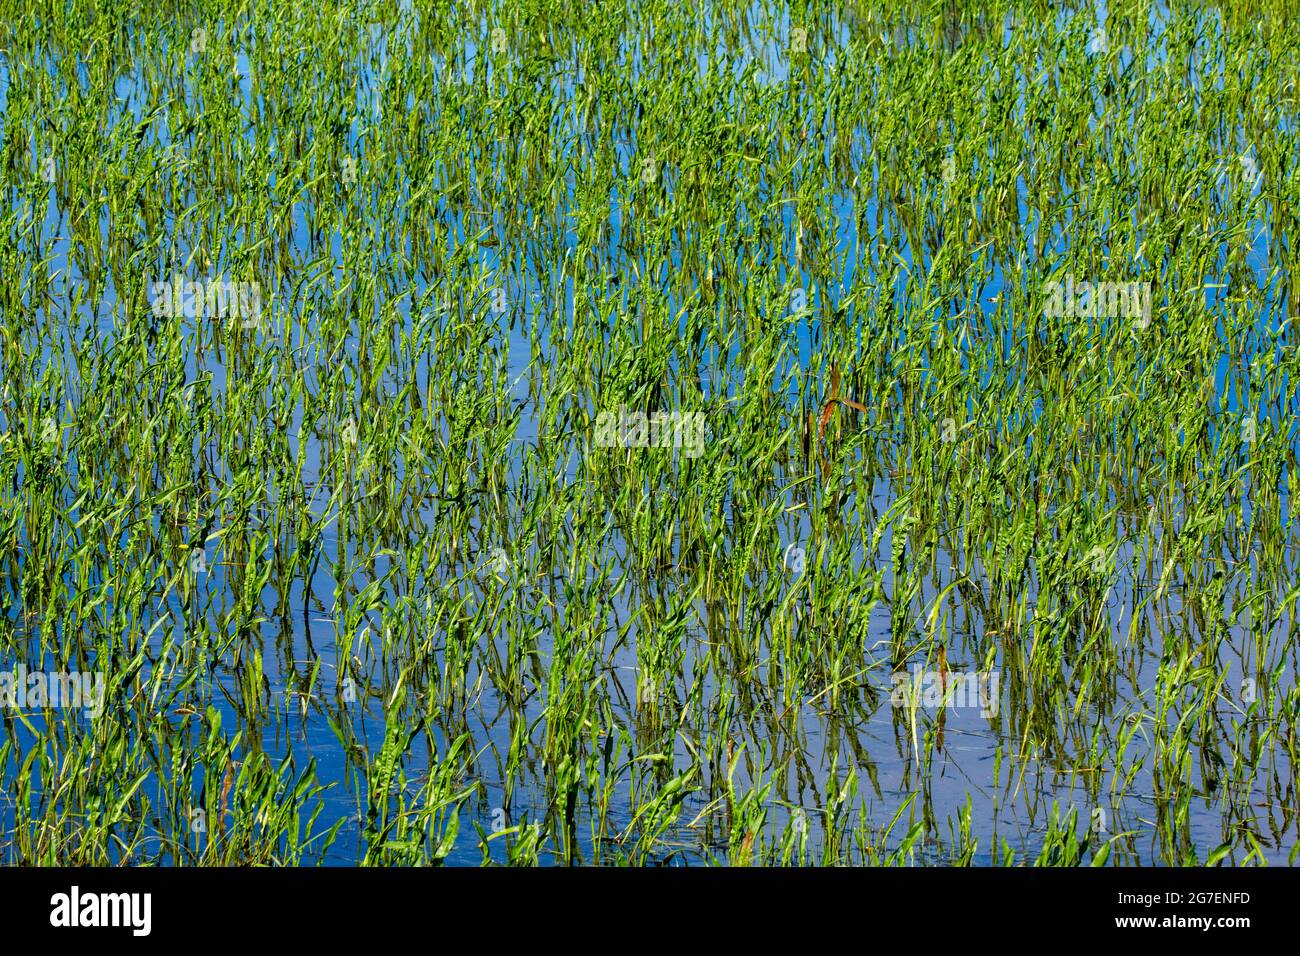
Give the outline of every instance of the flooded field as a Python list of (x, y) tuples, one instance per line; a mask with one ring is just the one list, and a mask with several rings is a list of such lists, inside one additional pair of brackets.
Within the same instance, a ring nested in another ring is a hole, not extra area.
[(1297, 830), (1297, 433), (1300, 22), (1280, 4), (844, 2), (322, 3), (46, 3), (0, 21), (0, 864), (1252, 865), (1294, 862)]

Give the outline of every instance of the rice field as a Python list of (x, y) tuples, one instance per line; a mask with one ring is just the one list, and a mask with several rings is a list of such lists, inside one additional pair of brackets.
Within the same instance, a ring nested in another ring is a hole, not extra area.
[(1285, 2), (770, 0), (283, 4), (262, 0), (3, 0), (0, 59), (0, 863), (82, 865), (1289, 865), (1297, 857), (1297, 448), (1300, 21)]

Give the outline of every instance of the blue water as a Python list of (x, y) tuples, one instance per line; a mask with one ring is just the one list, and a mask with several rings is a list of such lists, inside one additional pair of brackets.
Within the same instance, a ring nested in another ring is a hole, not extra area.
[[(260, 639), (248, 643), (260, 651), (269, 711), (255, 724), (233, 709), (224, 693), (238, 677), (230, 662), (210, 653), (194, 656), (203, 668), (193, 692), (216, 708), (226, 728), (242, 725), (246, 741), (255, 738), (275, 762), (291, 752), (295, 775), (314, 760), (318, 779), (326, 786), (318, 831), (342, 820), (336, 840), (319, 854), (321, 863), (350, 864), (364, 856), (364, 815), (358, 808), (357, 792), (365, 793), (365, 784), (330, 720), (344, 724), (372, 757), (382, 746), (385, 734), (383, 701), (391, 691), (397, 674), (412, 662), (378, 652), (373, 644), (357, 648), (349, 637), (365, 631), (376, 641), (397, 620), (413, 620), (436, 634), (439, 623), (422, 617), (420, 595), (451, 589), (465, 597), (476, 610), (499, 598), (488, 573), (493, 547), (504, 545), (481, 528), (454, 565), (446, 555), (424, 555), (414, 580), (393, 572), (405, 566), (398, 556), (376, 553), (366, 562), (365, 545), (349, 535), (342, 546), (337, 511), (331, 511), (327, 463), (334, 448), (310, 432), (301, 416), (281, 424), (293, 460), (301, 462), (303, 482), (317, 495), (310, 513), (322, 523), (313, 547), (321, 559), (310, 574), (299, 574), (283, 592), (268, 584), (258, 596), (261, 616)], [(586, 196), (579, 196), (577, 175), (569, 171), (562, 196), (570, 224), (561, 237), (558, 255), (526, 254), (523, 266), (504, 284), (511, 307), (499, 315), (483, 305), (497, 286), (494, 277), (514, 265), (502, 256), (503, 245), (488, 246), (468, 241), (484, 228), (504, 241), (505, 210), (486, 210), (476, 222), (460, 199), (445, 193), (424, 209), (455, 223), (454, 239), (469, 252), (469, 272), (479, 278), (450, 295), (444, 284), (391, 261), (374, 263), (377, 274), (382, 268), (394, 274), (390, 283), (373, 294), (375, 312), (394, 327), (394, 337), (412, 333), (424, 322), (449, 322), (472, 313), (486, 355), (488, 343), (508, 357), (504, 368), (492, 370), (492, 380), (458, 382), (468, 392), (506, 381), (519, 418), (513, 440), (520, 451), (507, 462), (507, 474), (519, 478), (527, 449), (539, 437), (539, 416), (546, 414), (529, 395), (530, 369), (535, 363), (534, 335), (544, 343), (555, 331), (555, 315), (572, 316), (578, 291), (564, 268), (563, 254), (579, 248)], [(797, 749), (807, 776), (798, 792), (768, 792), (770, 824), (779, 831), (801, 807), (812, 821), (814, 843), (826, 841), (819, 828), (831, 786), (840, 786), (845, 765), (856, 767), (859, 807), (872, 822), (883, 827), (920, 787), (914, 758), (900, 738), (897, 715), (886, 705), (891, 687), (889, 661), (892, 633), (889, 609), (877, 604), (865, 619), (845, 626), (861, 627), (865, 658), (857, 663), (863, 672), (843, 702), (830, 709), (819, 703), (803, 703), (797, 710), (798, 731), (790, 737), (766, 724), (777, 702), (770, 702), (748, 717), (735, 716), (756, 768), (742, 764), (734, 776), (738, 788), (760, 787), (771, 778), (774, 766)], [(880, 174), (869, 135), (857, 136), (853, 156), (868, 185), (834, 194), (822, 222), (844, 267), (838, 285), (814, 283), (808, 273), (785, 267), (777, 300), (782, 314), (801, 311), (788, 306), (793, 295), (801, 293), (807, 312), (789, 323), (790, 339), (779, 374), (812, 365), (823, 336), (822, 318), (841, 311), (843, 327), (858, 330), (858, 346), (867, 349), (864, 316), (891, 303), (899, 311), (925, 308), (913, 276), (927, 274), (940, 250), (912, 247), (907, 230), (873, 187)], [(1041, 841), (1054, 803), (1087, 817), (1097, 807), (1083, 782), (1075, 778), (1054, 779), (1046, 762), (1038, 766), (1036, 779), (1008, 780), (1007, 755), (1018, 739), (1012, 728), (993, 727), (980, 713), (956, 708), (943, 714), (946, 740), (924, 784), (925, 812), (939, 830), (960, 816), (970, 800), (975, 831), (981, 838), (977, 862), (990, 863), (999, 855), (995, 840), (1002, 837), (1023, 853), (1032, 854)], [(461, 809), (460, 836), (445, 862), (471, 864), (483, 858), (473, 822), (490, 832), (495, 825), (525, 826), (542, 818), (550, 801), (545, 769), (529, 766), (520, 780), (503, 781), (495, 774), (496, 754), (508, 753), (522, 721), (526, 738), (537, 748), (546, 728), (532, 725), (540, 709), (535, 699), (517, 712), (488, 681), (478, 698), (478, 706), (464, 711), (456, 728), (446, 714), (428, 727), (434, 755), (415, 745), (403, 765), (408, 795), (414, 795), (426, 775), (439, 771), (460, 733), (468, 733), (476, 758), (470, 774), (458, 784), (475, 788)], [(67, 211), (59, 208), (52, 193), (41, 229), (57, 301), (73, 305), (59, 313), (37, 312), (58, 322), (57, 334), (44, 336), (38, 366), (48, 366), (57, 354), (74, 369), (77, 343), (90, 336), (106, 351), (121, 344), (124, 326), (114, 285), (110, 285), (99, 302), (86, 301), (82, 257), (75, 252)], [(1008, 277), (1023, 268), (1061, 261), (1073, 246), (1069, 219), (1042, 238), (1040, 255), (1034, 256), (1041, 224), (1032, 208), (1025, 178), (1017, 183), (1017, 207), (1025, 237), (1025, 251), (1020, 263), (982, 254), (968, 263), (968, 296), (963, 305), (991, 335), (999, 298), (1013, 289)], [(335, 231), (323, 246), (313, 238), (304, 202), (292, 208), (295, 270), (280, 283), (266, 282), (265, 296), (287, 297), (299, 309), (304, 300), (292, 297), (300, 279), (330, 298), (341, 296), (368, 308), (358, 276), (341, 271), (350, 239)], [(634, 639), (619, 643), (610, 635), (608, 668), (600, 678), (610, 699), (624, 703), (614, 711), (615, 723), (602, 729), (601, 743), (617, 747), (626, 761), (630, 751), (652, 752), (656, 742), (641, 731), (645, 715), (636, 687), (640, 667)], [(1261, 201), (1247, 260), (1257, 281), (1259, 338), (1250, 355), (1281, 355), (1284, 314), (1280, 306), (1280, 279), (1271, 275), (1270, 206)], [(218, 406), (228, 399), (237, 368), (205, 344), (201, 324), (181, 324), (183, 333), (192, 344), (185, 370), (186, 398)], [(609, 272), (624, 277), (620, 288), (602, 291), (604, 315), (635, 314), (642, 288), (625, 279), (631, 274), (644, 274), (648, 264), (623, 261), (620, 248), (630, 198), (614, 193), (601, 213), (609, 234), (606, 249)], [(789, 48), (789, 16), (778, 19), (774, 35), (767, 42), (731, 58), (727, 66), (773, 95), (779, 95), (791, 72), (782, 52)], [(368, 130), (393, 112), (392, 104), (381, 106), (378, 93), (387, 71), (401, 68), (402, 50), (381, 53), (375, 75), (364, 72), (346, 135), (355, 152), (364, 153)], [(1149, 772), (1143, 771), (1132, 786), (1105, 803), (1111, 833), (1127, 829), (1146, 832), (1154, 800)], [(666, 862), (702, 862), (718, 845), (686, 825), (709, 806), (705, 793), (688, 797)], [(226, 608), (241, 580), (222, 560), (219, 547), (205, 551), (208, 569), (199, 576), (199, 607), (211, 598)], [(783, 245), (769, 254), (793, 263), (797, 220), (794, 204), (765, 182), (758, 191), (759, 202), (780, 225)], [(10, 635), (27, 644), (28, 664), (56, 665), (40, 622), (23, 622), (12, 592), (7, 597)], [(1116, 695), (1134, 711), (1157, 680), (1159, 648), (1139, 648), (1126, 686)], [(308, 335), (307, 317), (272, 306), (269, 321), (254, 333), (267, 342), (284, 334), (288, 351), (314, 345)], [(360, 653), (372, 687), (360, 687), (358, 701), (340, 709), (323, 692), (339, 684), (349, 650)], [(947, 627), (970, 638), (967, 656), (949, 662), (954, 671), (980, 670), (985, 664), (974, 656), (982, 624), (972, 609), (957, 606)], [(721, 403), (737, 398), (739, 390), (727, 374), (739, 364), (740, 354), (707, 354), (714, 376), (704, 387), (707, 399)], [(192, 613), (174, 591), (163, 605), (148, 608), (137, 624), (154, 651), (164, 646), (160, 634), (148, 632), (153, 623), (183, 621)], [(1249, 370), (1233, 365), (1225, 348), (1216, 365), (1214, 388), (1234, 416), (1242, 415), (1236, 385), (1248, 378)], [(884, 590), (893, 593), (892, 533), (886, 533), (872, 555), (862, 541), (851, 557), (865, 577), (875, 567), (885, 568)], [(1219, 811), (1199, 806), (1191, 811), (1191, 840), (1203, 852), (1221, 842)], [(622, 828), (632, 824), (632, 783), (652, 789), (653, 773), (626, 775), (619, 784), (610, 820)], [(883, 237), (896, 249), (901, 269), (874, 270), (856, 250)], [(1110, 609), (1116, 635), (1127, 632), (1134, 613), (1134, 594), (1119, 580)], [(432, 381), (428, 364), (417, 364), (384, 382), (392, 397), (408, 384), (427, 395)], [(118, 82), (119, 114), (141, 123), (147, 114), (132, 77)], [(585, 80), (581, 64), (570, 64), (554, 80), (556, 97), (572, 97)], [(953, 556), (944, 554), (924, 594), (928, 604), (956, 574)], [(250, 61), (242, 52), (238, 57), (243, 116), (250, 122), (254, 119)], [(151, 125), (147, 142), (157, 147), (157, 157), (176, 157), (173, 134), (160, 119)], [(232, 269), (228, 249), (217, 250), (210, 269), (193, 263), (180, 270), (187, 275), (227, 275)], [(1213, 315), (1224, 312), (1229, 297), (1213, 275), (1205, 277), (1205, 309)], [(687, 674), (706, 654), (702, 633), (683, 641), (681, 666)], [(483, 39), (468, 41), (458, 70), (466, 82), (482, 75), (476, 62)], [(781, 542), (789, 547), (801, 545), (811, 534), (805, 517), (786, 521)], [(682, 773), (694, 762), (688, 746), (680, 739), (672, 740), (668, 774)], [(324, 675), (316, 686), (317, 699), (304, 712), (300, 707), (306, 671), (318, 663)], [(375, 588), (375, 607), (359, 612), (334, 599), (335, 594), (364, 592)], [(70, 449), (67, 458), (71, 486), (64, 495), (69, 507), (78, 500), (82, 466)], [(630, 174), (639, 151), (634, 141), (617, 142), (613, 151), (622, 171)], [(752, 217), (727, 223), (737, 231), (725, 240), (753, 241), (762, 222)], [(177, 223), (166, 224), (177, 240), (174, 256), (183, 263), (202, 250), (192, 246)], [(889, 482), (881, 479), (869, 491), (882, 514), (897, 497)], [(393, 230), (403, 229), (419, 186), (408, 182)], [(574, 833), (576, 855), (590, 860), (597, 850), (580, 824)], [(255, 184), (289, 201), (295, 185), (273, 174), (266, 184)], [(243, 146), (276, 155), (277, 145), (251, 129)], [(6, 109), (10, 88), (9, 63), (0, 62), (0, 110)], [(446, 502), (431, 502), (420, 513), (429, 525), (445, 517)], [(339, 358), (318, 350), (307, 354), (308, 364), (319, 371)], [(354, 329), (344, 341), (332, 343), (350, 355), (359, 350), (363, 337)], [(1250, 674), (1247, 650), (1241, 647), (1242, 659), (1227, 680), (1232, 685)], [(686, 304), (668, 295), (669, 314), (680, 314), (683, 334), (689, 327)], [(1284, 859), (1291, 846), (1278, 841), (1266, 845), (1265, 856), (1274, 862)], [(234, 470), (224, 455), (217, 457), (214, 481), (230, 480)], [(1146, 842), (1133, 851), (1144, 863), (1160, 859), (1158, 848)], [(547, 667), (556, 652), (554, 633), (542, 639), (542, 666)], [(570, 580), (561, 560), (552, 578), (559, 587), (584, 582)], [(32, 744), (32, 731), (15, 725), (18, 751)], [(506, 860), (506, 839), (488, 843), (490, 857)], [(701, 49), (696, 62), (702, 76), (718, 62)], [(339, 580), (331, 560), (341, 553), (351, 573)], [(98, 222), (100, 242), (109, 243), (111, 231), (106, 212)], [(818, 157), (808, 156), (800, 174), (818, 176)], [(368, 207), (359, 215), (359, 226), (373, 222), (382, 211)], [(629, 49), (624, 67), (635, 75), (640, 52)], [(151, 263), (159, 279), (172, 274), (173, 266), (162, 261)], [(363, 395), (344, 396), (359, 414), (367, 410)], [(936, 310), (956, 328), (962, 326), (947, 304)], [(889, 41), (903, 46), (914, 38), (903, 28)], [(16, 428), (7, 403), (2, 406), (5, 431)], [(678, 224), (677, 235), (683, 242), (691, 236), (691, 223)], [(923, 853), (938, 861), (943, 846), (933, 842)], [(475, 662), (469, 670), (471, 688), (484, 673)], [(879, 223), (875, 233), (862, 236), (858, 223)], [(95, 384), (90, 380), (68, 384), (68, 394)], [(1152, 262), (1131, 262), (1134, 274), (1144, 274)], [(681, 267), (681, 245), (671, 250), (671, 265)], [(1122, 69), (1140, 69), (1130, 55), (1121, 57)], [(0, 811), (6, 830), (13, 825), (12, 809)], [(1218, 268), (1226, 271), (1230, 251), (1225, 244)], [(962, 173), (978, 180), (982, 172), (977, 164)], [(1125, 714), (1110, 714), (1111, 726), (1123, 725)], [(286, 351), (268, 350), (267, 354), (287, 363)], [(850, 28), (842, 24), (837, 33), (847, 44)], [(560, 462), (570, 477), (576, 472), (572, 462)], [(73, 727), (80, 724), (76, 715), (62, 715)], [(923, 714), (929, 725), (939, 718), (933, 711)], [(554, 847), (543, 850), (543, 860), (553, 860)], [(489, 149), (485, 144), (465, 144), (466, 150)], [(417, 110), (422, 105), (408, 99), (405, 110)], [(577, 147), (561, 160), (581, 158)], [(150, 781), (145, 789), (158, 797), (158, 787)], [(147, 519), (155, 529), (161, 524), (156, 514)], [(1105, 23), (1105, 5), (1097, 10), (1099, 22)], [(32, 725), (41, 729), (43, 718), (35, 714)], [(1037, 417), (1042, 409), (1016, 410)], [(1010, 356), (1016, 344), (1008, 339), (1005, 349)], [(1226, 338), (1230, 329), (1221, 321), (1220, 334)], [(1274, 421), (1276, 427), (1294, 427), (1291, 422)], [(194, 794), (195, 805), (203, 802), (203, 791)], [(672, 592), (672, 581), (661, 583), (666, 593)], [(41, 154), (34, 136), (33, 157)], [(788, 397), (792, 408), (799, 399), (792, 393)], [(498, 652), (508, 651), (504, 635)], [(1007, 43), (1015, 32), (1007, 25)], [(215, 622), (216, 610), (204, 612)], [(196, 743), (200, 729), (192, 722)], [(674, 170), (662, 173), (671, 182)], [(799, 476), (780, 476), (791, 483)]]

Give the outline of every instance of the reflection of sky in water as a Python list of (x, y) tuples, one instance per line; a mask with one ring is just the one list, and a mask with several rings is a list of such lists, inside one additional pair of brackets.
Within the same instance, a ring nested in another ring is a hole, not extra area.
[[(805, 792), (771, 795), (773, 820), (787, 819), (787, 806), (805, 805), (814, 820), (825, 801), (832, 756), (843, 773), (845, 759), (859, 768), (860, 798), (870, 818), (884, 825), (915, 787), (917, 770), (898, 735), (908, 733), (889, 706), (890, 619), (888, 609), (878, 605), (866, 623), (861, 676), (845, 701), (804, 703), (798, 710), (794, 737), (776, 718), (777, 701), (760, 702), (743, 733), (755, 750), (768, 749), (764, 767), (781, 758), (796, 742), (811, 773)], [(1014, 735), (995, 732), (976, 709), (943, 710), (946, 744), (929, 772), (929, 811), (938, 821), (956, 817), (970, 797), (976, 807), (971, 823), (981, 842), (979, 862), (989, 862), (996, 835), (1019, 849), (1039, 846), (1051, 801), (1078, 808), (1086, 818), (1091, 798), (1076, 779), (1052, 777), (1046, 760), (1028, 769), (1037, 779), (1022, 782), (1014, 796), (1008, 791), (1006, 753), (1016, 742)], [(527, 371), (535, 359), (525, 324), (544, 323), (558, 311), (546, 290), (559, 288), (559, 312), (571, 314), (574, 296), (571, 278), (561, 282), (561, 262), (531, 261), (523, 288), (510, 288), (512, 311), (522, 310), (529, 322), (479, 309), (477, 322), (495, 324), (493, 339), (505, 339), (506, 368), (499, 370), (520, 409), (515, 441), (522, 455), (539, 434), (538, 409), (529, 397)], [(862, 304), (849, 298), (854, 287), (877, 283), (879, 276), (858, 274), (858, 203), (866, 203), (866, 221), (880, 221), (880, 232), (894, 240), (908, 269), (928, 269), (934, 250), (912, 248), (901, 225), (870, 191), (835, 194), (826, 217), (846, 266), (840, 288), (819, 287), (808, 294), (812, 316), (844, 306), (852, 317)], [(324, 610), (309, 602), (304, 582), (297, 580), (283, 597), (291, 609), (289, 634), (269, 622), (263, 628), (263, 641), (277, 647), (265, 660), (272, 695), (284, 702), (302, 671), (296, 663), (318, 656), (330, 668), (340, 659), (341, 611)], [(765, 33), (754, 6), (755, 40), (733, 55), (722, 48), (696, 51), (696, 65), (702, 77), (721, 64), (765, 89), (777, 90), (788, 79), (792, 25), (786, 17)], [(312, 710), (299, 722), (292, 719), (294, 751), (317, 759), (322, 781), (344, 780), (345, 752), (322, 714)], [(1119, 726), (1127, 716), (1150, 709), (1145, 698), (1157, 681), (1159, 646), (1127, 648), (1132, 664), (1116, 697), (1123, 702), (1109, 717)], [(52, 197), (44, 226), (50, 271), (68, 301), (83, 279), (70, 264), (71, 244), (66, 221)], [(638, 663), (633, 639), (610, 651), (608, 670), (602, 675), (612, 699), (629, 701), (618, 717), (635, 726)], [(485, 676), (487, 687), (478, 712), (467, 715), (477, 748), (489, 743), (505, 754), (514, 731), (504, 702), (498, 699)], [(1143, 831), (1152, 813), (1150, 771), (1146, 769), (1108, 805), (1112, 832), (1127, 828)], [(394, 305), (377, 297), (376, 312), (411, 332), (421, 309), (437, 313), (447, 307), (444, 292), (416, 279)], [(1018, 267), (1010, 262), (973, 263), (968, 307), (990, 315)], [(959, 601), (953, 608), (951, 624), (956, 641), (950, 665), (957, 672), (983, 670), (984, 662), (975, 657), (981, 617)], [(328, 241), (328, 254), (311, 253), (311, 237), (300, 209), (294, 234), (301, 267), (322, 278), (337, 272), (344, 257), (342, 237), (336, 234)], [(213, 352), (202, 357), (192, 353), (186, 369), (188, 388), (209, 390), (215, 400), (227, 393), (229, 370)], [(935, 575), (923, 585), (922, 600), (931, 604), (954, 579), (975, 570), (976, 587), (988, 587), (978, 561), (941, 553)], [(120, 329), (112, 307), (117, 292), (110, 284), (103, 308), (91, 316), (86, 308), (69, 318), (68, 335), (95, 335), (108, 345)], [(300, 418), (288, 425), (295, 454), (303, 458), (309, 489), (320, 481), (324, 450)], [(379, 85), (367, 81), (357, 90), (360, 118), (347, 132), (354, 146), (363, 142), (367, 125), (383, 122)], [(1119, 578), (1108, 610), (1115, 634), (1129, 633), (1138, 597), (1131, 582)], [(547, 798), (539, 776), (514, 789), (512, 822), (537, 817)], [(1264, 205), (1250, 244), (1248, 261), (1263, 287), (1269, 270), (1268, 205)], [(1217, 808), (1197, 805), (1191, 809), (1192, 839), (1204, 850), (1221, 842)], [(490, 776), (494, 762), (482, 761), (484, 796), (473, 805), (486, 827), (491, 821), (489, 809), (504, 804), (502, 784)], [(489, 600), (480, 579), (439, 580), (439, 568), (429, 567), (426, 586), (460, 588), (473, 604)], [(892, 533), (884, 534), (877, 555), (853, 554), (856, 563), (885, 567), (884, 589), (891, 593), (895, 583), (891, 563)], [(811, 317), (798, 323), (793, 355), (799, 363), (811, 362), (819, 323)], [(1023, 176), (1018, 183), (1018, 208), (1027, 248), (1033, 248), (1037, 224)], [(356, 731), (375, 750), (383, 740), (383, 714), (372, 710), (356, 717)], [(481, 230), (501, 227), (500, 213), (484, 209), (482, 221), (461, 217), (453, 238), (460, 243)], [(583, 84), (584, 68), (567, 62), (553, 80), (558, 97), (569, 98)], [(1236, 685), (1254, 666), (1253, 656), (1240, 637), (1234, 644), (1227, 687)], [(330, 862), (351, 862), (359, 837), (358, 822), (352, 818), (332, 850)], [(346, 783), (328, 792), (325, 818), (352, 817), (355, 811)], [(116, 85), (123, 112), (139, 122), (144, 114), (130, 76)], [(501, 265), (499, 247), (480, 247), (475, 253), (485, 289)], [(1232, 368), (1225, 353), (1216, 366), (1216, 387), (1237, 412)], [(563, 237), (566, 251), (578, 248), (574, 175), (570, 172), (565, 193), (571, 225)], [(707, 654), (705, 634), (688, 633), (683, 651), (686, 674)], [(1284, 318), (1274, 306), (1278, 288), (1267, 288), (1260, 306), (1261, 326), (1278, 330)], [(620, 196), (611, 196), (607, 256), (617, 257), (621, 227)], [(456, 862), (478, 862), (479, 851), (468, 823), (462, 822), (462, 840), (451, 858)], [(785, 524), (783, 543), (787, 555), (810, 534), (806, 519), (792, 519)], [(1043, 259), (1060, 257), (1069, 247), (1068, 221), (1044, 242)], [(335, 584), (328, 561), (321, 561), (310, 584), (317, 597), (332, 595)], [(359, 589), (401, 566), (392, 556), (378, 555), (371, 573), (354, 579)], [(1227, 292), (1212, 274), (1205, 277), (1205, 305), (1212, 311), (1223, 307)], [(229, 589), (228, 569), (215, 561), (204, 579), (208, 594)], [(472, 39), (465, 42), (461, 79), (478, 75), (479, 44)], [(794, 203), (772, 197), (790, 243), (796, 228)], [(622, 170), (635, 168), (637, 144), (624, 140), (614, 146)], [(336, 521), (324, 527), (321, 543), (324, 554), (334, 556), (340, 545)], [(252, 90), (248, 57), (240, 52), (238, 61), (246, 114)], [(268, 308), (275, 329), (300, 307), (279, 300)], [(913, 37), (907, 26), (884, 32), (879, 42), (901, 48)], [(899, 308), (917, 308), (903, 274), (892, 293)], [(284, 752), (283, 727), (266, 729), (262, 744), (272, 753)], [(0, 110), (7, 105), (10, 79), (8, 60), (0, 60)], [(183, 274), (195, 278), (229, 274), (224, 256), (208, 271), (190, 269)], [(626, 285), (608, 309), (633, 312), (632, 291)], [(880, 480), (873, 491), (882, 513), (893, 497), (888, 481)], [(625, 49), (623, 69), (635, 74), (641, 66), (638, 48)], [(673, 767), (680, 773), (693, 757), (678, 740)], [(834, 70), (846, 50), (831, 48), (818, 68)], [(918, 717), (921, 733), (938, 719), (938, 710), (923, 708)], [(399, 668), (404, 661), (367, 662), (373, 675)], [(707, 802), (699, 795), (690, 801), (682, 822), (692, 820)], [(382, 68), (401, 60), (402, 50), (386, 50), (378, 60)], [(423, 756), (417, 747), (408, 764), (408, 776), (419, 775)], [(391, 580), (383, 588), (384, 597), (395, 606), (402, 597)], [(422, 394), (429, 386), (427, 365), (413, 372)], [(805, 275), (786, 275), (787, 290), (804, 289)], [(1158, 37), (1165, 8), (1161, 3), (1150, 14)], [(328, 491), (322, 488), (313, 512), (324, 517)], [(1121, 70), (1134, 69), (1132, 51), (1119, 52)], [(1143, 745), (1139, 740), (1121, 755), (1124, 762), (1135, 759)], [(736, 784), (762, 783), (742, 769), (736, 773)], [(706, 386), (708, 397), (735, 397), (735, 383), (715, 394)], [(842, 44), (849, 40), (849, 26), (840, 22), (834, 32)], [(1229, 175), (1240, 174), (1239, 157), (1225, 157)], [(1002, 751), (1002, 779), (994, 784), (992, 766)], [(169, 149), (161, 154), (162, 162), (183, 162), (183, 156)], [(476, 542), (469, 549), (483, 555), (492, 545), (490, 539)], [(160, 120), (155, 126), (160, 145), (171, 141)], [(621, 595), (616, 603), (624, 617), (630, 614), (629, 598)], [(384, 626), (378, 615), (369, 615), (369, 628), (378, 633)], [(558, 468), (572, 478), (577, 463), (561, 461)], [(1291, 622), (1279, 621), (1273, 639), (1283, 638)], [(721, 369), (736, 362), (733, 356), (714, 356)], [(1011, 42), (1016, 26), (1009, 20), (1004, 26), (1005, 41)], [(430, 523), (438, 520), (438, 507), (432, 504), (424, 516)], [(549, 666), (552, 648), (543, 640), (543, 663)], [(530, 724), (538, 711), (535, 701), (525, 707)], [(1106, 8), (1097, 6), (1097, 23), (1105, 28)], [(278, 621), (278, 610), (272, 600), (266, 617)], [(229, 678), (219, 670), (203, 679), (219, 681)], [(100, 222), (101, 236), (108, 238), (107, 213)], [(33, 141), (33, 168), (43, 144)], [(612, 820), (625, 826), (630, 819), (615, 812)], [(1153, 627), (1146, 640), (1158, 642), (1159, 627)], [(193, 250), (183, 246), (176, 252), (185, 261)], [(439, 200), (440, 212), (454, 208), (446, 198)], [(1155, 68), (1160, 54), (1152, 52), (1147, 68)], [(510, 474), (518, 475), (520, 461), (509, 462)], [(675, 582), (667, 580), (656, 585), (670, 592)], [(1139, 845), (1139, 852), (1152, 854), (1156, 847)], [(619, 784), (621, 796), (627, 797), (627, 779)], [(1217, 32), (1217, 20), (1207, 15), (1207, 24)], [(71, 356), (71, 340), (65, 335), (65, 354)], [(1115, 563), (1121, 567), (1131, 555), (1121, 554)], [(1067, 13), (1057, 13), (1058, 25), (1065, 25)], [(373, 38), (382, 44), (383, 32), (377, 27)], [(1225, 267), (1228, 251), (1225, 245), (1219, 267)], [(863, 133), (861, 146), (869, 151), (871, 145)], [(228, 708), (219, 692), (213, 702)], [(473, 665), (470, 680), (483, 676)], [(543, 731), (532, 729), (534, 742)], [(32, 738), (22, 729), (19, 740)]]

